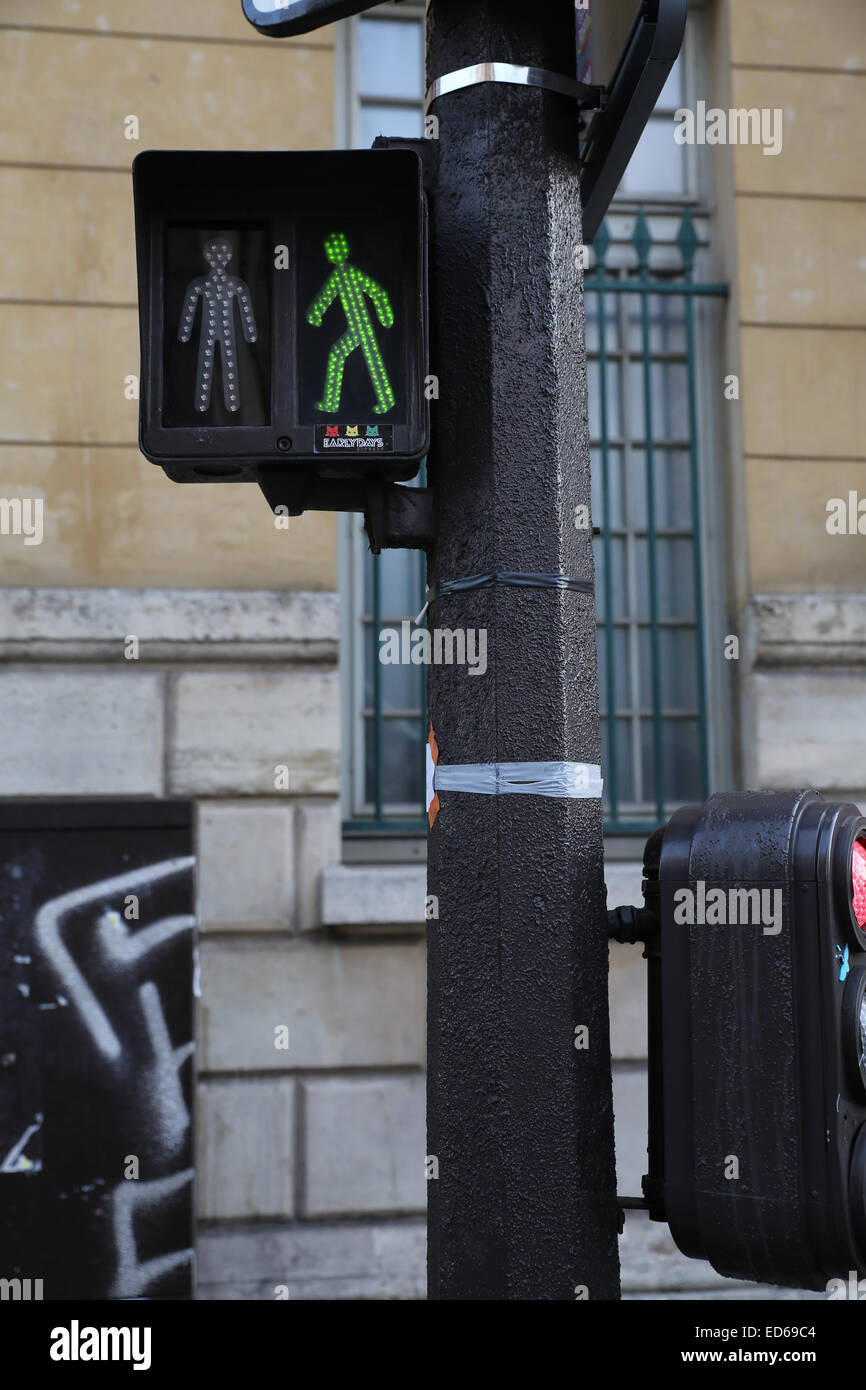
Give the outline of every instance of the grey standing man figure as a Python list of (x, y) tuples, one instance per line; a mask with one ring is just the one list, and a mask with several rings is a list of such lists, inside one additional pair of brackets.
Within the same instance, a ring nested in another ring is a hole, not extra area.
[(203, 248), (203, 255), (211, 269), (209, 274), (196, 277), (188, 285), (177, 339), (183, 343), (190, 342), (199, 297), (203, 303), (194, 407), (202, 413), (208, 409), (210, 402), (216, 343), (220, 345), (224, 402), (227, 409), (235, 413), (240, 407), (239, 385), (235, 344), (234, 301), (238, 302), (244, 336), (247, 342), (255, 343), (257, 334), (250, 292), (244, 280), (226, 274), (225, 268), (233, 256), (233, 248), (225, 237), (210, 238)]

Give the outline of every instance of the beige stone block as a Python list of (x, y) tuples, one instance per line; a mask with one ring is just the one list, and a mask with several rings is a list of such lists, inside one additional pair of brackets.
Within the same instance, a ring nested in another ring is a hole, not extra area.
[(863, 677), (861, 671), (783, 671), (751, 674), (744, 696), (750, 703), (755, 724), (757, 753), (757, 786), (766, 788), (813, 787), (822, 791), (862, 799), (866, 786), (866, 731), (863, 718)]
[[(608, 858), (605, 863), (604, 874), (608, 909), (612, 909), (625, 905), (640, 905), (643, 901), (642, 889), (643, 871), (642, 859), (626, 860), (614, 860)], [(639, 841), (635, 848), (643, 851)]]
[(0, 408), (4, 441), (90, 442), (136, 445), (138, 430), (138, 402), (125, 397), (125, 376), (139, 374), (140, 360), (137, 313), (134, 309), (8, 304), (0, 304)]
[(845, 666), (866, 665), (866, 591), (822, 595), (810, 592), (800, 595), (787, 593), (753, 595), (747, 614), (753, 633), (752, 643), (755, 654), (755, 664), (761, 666), (802, 666), (806, 665)]
[(866, 458), (866, 331), (801, 328), (743, 328), (741, 335), (742, 364), (741, 385), (745, 453), (806, 458)]
[[(67, 489), (49, 489), (49, 471), (40, 450), (31, 451), (32, 467), (17, 461), (14, 467), (4, 468), (4, 463), (9, 463), (9, 451), (0, 445), (0, 496), (13, 505), (15, 499), (22, 499), (22, 522), (27, 518), (31, 532), (37, 516), (36, 508), (41, 504), (42, 541), (35, 544), (38, 526), (31, 536), (11, 533), (0, 536), (0, 551), (4, 584), (11, 585), (20, 582), (50, 582), (51, 577), (59, 577), (65, 572), (73, 572), (80, 563), (87, 543), (80, 529), (66, 529), (65, 523), (68, 519), (70, 498)], [(26, 515), (24, 507), (31, 509)]]
[[(278, 946), (206, 936), (200, 943), (202, 990), (200, 1007), (201, 1049), (198, 1062), (202, 1071), (276, 1071), (354, 1067), (423, 1066), (425, 1049), (425, 943), (346, 945), (314, 942), (309, 938), (296, 938)], [(288, 1026), (289, 1050), (275, 1048), (276, 1027)]]
[(58, 672), (35, 665), (0, 671), (0, 728), (4, 730), (3, 757), (0, 761), (0, 796), (157, 796), (163, 794), (163, 746), (162, 681), (160, 675), (125, 663), (127, 669), (117, 671), (69, 668)]
[(772, 0), (757, 4), (755, 0), (730, 0), (729, 6), (732, 55), (734, 62), (775, 66), (861, 70), (866, 69), (866, 29), (864, 25), (862, 0), (822, 0), (818, 7), (813, 0)]
[[(647, 962), (643, 957), (641, 946), (610, 942), (609, 1002), (611, 1049), (612, 1058), (617, 1061), (645, 1059), (647, 1052)], [(634, 905), (641, 905), (642, 899), (640, 894), (632, 899)]]
[(324, 878), (322, 900), (323, 922), (338, 927), (378, 926), (401, 927), (407, 930), (425, 930), (427, 886), (426, 867), (422, 864), (386, 865), (337, 865), (330, 867)]
[(89, 469), (94, 490), (101, 490), (110, 503), (102, 509), (101, 526), (103, 548), (100, 564), (107, 581), (126, 584), (197, 585), (209, 587), (334, 589), (336, 585), (336, 516), (314, 512), (291, 520), (289, 530), (275, 528), (273, 515), (258, 487), (253, 484), (175, 484), (136, 451), (119, 478), (106, 449), (91, 451)]
[[(148, 0), (146, 5), (131, 4), (129, 0), (37, 0), (4, 0), (3, 22), (37, 30), (41, 28), (91, 31), (100, 34), (126, 34), (165, 35), (213, 40), (220, 39), (252, 44), (270, 42), (259, 35), (244, 17), (240, 3), (216, 3), (212, 0), (185, 0), (181, 5), (175, 0)], [(334, 42), (335, 26), (329, 25), (323, 29), (292, 39), (279, 39), (280, 44), (303, 45), (330, 45)]]
[[(299, 45), (288, 48), (262, 39), (245, 44), (192, 43), (103, 35), (7, 29), (0, 31), (0, 65), (5, 77), (0, 89), (0, 161), (127, 168), (138, 151), (149, 148), (234, 149), (328, 148), (333, 145), (333, 54), (328, 46)], [(139, 140), (125, 139), (124, 122), (128, 114), (139, 117)]]
[(860, 328), (866, 323), (866, 218), (862, 204), (801, 199), (755, 198), (739, 198), (736, 203), (739, 276), (739, 318), (748, 323), (836, 325)]
[[(0, 205), (4, 209), (0, 247), (0, 299), (61, 300), (78, 303), (115, 303), (135, 307), (137, 303), (133, 208), (129, 175), (110, 170), (89, 171), (9, 166), (0, 169)], [(129, 369), (138, 372), (137, 355)]]
[(292, 924), (295, 896), (293, 838), (294, 808), (290, 805), (259, 803), (205, 802), (200, 806), (198, 821), (198, 860), (199, 922), (202, 930), (288, 931)]
[(295, 809), (296, 899), (297, 927), (301, 930), (311, 930), (323, 925), (323, 899), (324, 877), (328, 869), (339, 864), (342, 852), (341, 816), (339, 798), (297, 802)]
[(426, 1151), (424, 1075), (362, 1079), (344, 1078), (302, 1082), (306, 1143), (304, 1215), (317, 1217), (424, 1211), (426, 1203), (426, 1182), (424, 1164)]
[(759, 592), (798, 593), (861, 590), (866, 566), (866, 535), (830, 535), (826, 530), (828, 499), (847, 498), (850, 489), (866, 500), (866, 461), (846, 463), (812, 460), (746, 458), (746, 468), (749, 559), (752, 589)]
[(100, 584), (115, 587), (205, 588), (334, 590), (336, 583), (336, 520), (330, 513), (309, 513), (291, 520), (290, 530), (279, 530), (260, 490), (254, 484), (175, 484), (140, 455), (137, 448), (61, 448), (0, 445), (0, 497), (43, 497), (45, 541), (39, 546), (24, 546), (20, 538), (3, 538), (3, 576), (5, 584), (74, 586)]
[(641, 1179), (646, 1174), (648, 1165), (647, 1144), (648, 1089), (647, 1070), (643, 1067), (614, 1067), (612, 1079), (616, 1154), (617, 1190), (620, 1194), (633, 1196), (642, 1194)]
[[(736, 108), (782, 109), (782, 147), (778, 155), (764, 155), (761, 145), (737, 145), (732, 148), (736, 191), (828, 197), (847, 197), (862, 187), (862, 145), (860, 134), (866, 122), (866, 79), (863, 75), (762, 70), (734, 68), (731, 75), (731, 105)], [(715, 147), (710, 153), (724, 153), (723, 147)], [(820, 23), (817, 10), (813, 23)]]
[(194, 664), (211, 660), (248, 662), (337, 661), (339, 597), (334, 593), (193, 589), (73, 587), (16, 587), (0, 586), (0, 661), (16, 655), (16, 644), (26, 644), (28, 652), (48, 650), (52, 660), (68, 660), (73, 653), (88, 652), (116, 661), (126, 635), (135, 635), (139, 642), (138, 660), (148, 663), (169, 661)]
[(136, 451), (119, 478), (105, 450), (91, 451), (89, 469), (94, 489), (100, 489), (108, 501), (101, 518), (103, 549), (100, 562), (106, 580), (115, 583), (218, 587), (334, 589), (336, 585), (336, 517), (329, 513), (310, 513), (291, 519), (290, 530), (276, 529), (272, 512), (255, 484), (175, 484)]
[[(339, 683), (334, 666), (310, 666), (279, 671), (199, 670), (171, 677), (172, 724), (168, 751), (170, 788), (175, 796), (335, 794), (339, 791)], [(288, 789), (276, 787), (275, 768), (288, 768)]]
[(294, 1127), (295, 1083), (287, 1078), (233, 1080), (203, 1080), (197, 1091), (196, 1163), (198, 1216), (203, 1219), (256, 1220), (269, 1217), (288, 1219), (294, 1215)]
[(385, 1219), (379, 1221), (267, 1223), (210, 1227), (198, 1232), (196, 1298), (211, 1300), (276, 1300), (280, 1287), (288, 1289), (289, 1301), (403, 1301), (424, 1299), (426, 1290), (426, 1228), (423, 1220), (408, 1218), (397, 1221)]

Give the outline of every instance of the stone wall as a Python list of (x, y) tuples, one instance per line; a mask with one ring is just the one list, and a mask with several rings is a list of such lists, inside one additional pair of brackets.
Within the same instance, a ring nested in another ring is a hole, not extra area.
[(140, 372), (131, 164), (137, 153), (148, 148), (225, 149), (329, 148), (333, 143), (333, 27), (301, 39), (273, 43), (257, 35), (243, 17), (240, 0), (149, 0), (145, 6), (118, 0), (7, 0), (0, 15), (0, 202), (5, 212), (0, 241), (0, 498), (39, 498), (44, 506), (44, 540), (36, 546), (15, 535), (2, 536), (3, 585), (326, 590), (336, 587), (335, 518), (321, 513), (292, 520), (291, 531), (277, 530), (261, 494), (255, 486), (173, 485), (137, 451), (138, 401), (129, 384)]
[(295, 1297), (418, 1296), (424, 1278), (424, 1011), (423, 869), (342, 868), (339, 786), (338, 603), (334, 593), (67, 589), (0, 590), (0, 719), (7, 734), (0, 770), (0, 796), (189, 797), (196, 801), (201, 994), (198, 1011), (197, 1199), (200, 1222), (199, 1297), (273, 1297), (281, 1284)]

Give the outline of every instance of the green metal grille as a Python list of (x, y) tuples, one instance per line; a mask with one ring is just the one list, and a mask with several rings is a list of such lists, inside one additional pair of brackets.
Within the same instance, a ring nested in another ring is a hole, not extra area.
[[(361, 714), (363, 773), (363, 804), (343, 826), (347, 833), (410, 835), (424, 833), (427, 826), (425, 804), (427, 719), (426, 666), (384, 667), (378, 659), (380, 631), (417, 616), (426, 602), (426, 554), (422, 551), (387, 551), (379, 555), (365, 554), (362, 610), (363, 698)], [(426, 486), (426, 462), (422, 464), (415, 486)]]
[(606, 829), (610, 833), (645, 832), (664, 820), (672, 804), (708, 796), (710, 779), (704, 639), (704, 605), (695, 312), (696, 298), (725, 296), (726, 285), (696, 282), (694, 271), (699, 239), (690, 210), (684, 209), (675, 240), (679, 263), (661, 268), (650, 266), (655, 244), (643, 209), (635, 218), (631, 263), (609, 268), (612, 239), (606, 222), (594, 240), (595, 267), (585, 278), (594, 506), (602, 534), (595, 541), (599, 671)]

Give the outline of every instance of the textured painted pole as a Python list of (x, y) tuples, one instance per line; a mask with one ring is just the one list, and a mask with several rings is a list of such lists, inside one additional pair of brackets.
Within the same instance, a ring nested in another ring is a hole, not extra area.
[[(619, 1294), (607, 983), (607, 928), (603, 908), (602, 814), (600, 800), (445, 792), (429, 838), (429, 893), (438, 898), (438, 919), (428, 922), (428, 1176), (429, 1296), (435, 1299), (611, 1299)], [(439, 168), (431, 206), (431, 369), (440, 377), (429, 469), (438, 527), (430, 571), (432, 584), (490, 571), (538, 571), (593, 578), (584, 322), (581, 281), (576, 107), (567, 97), (525, 86), (487, 83), (440, 97), (430, 108), (439, 123)], [(445, 596), (430, 606), (429, 627), (488, 630), (488, 667), (483, 676), (458, 665), (430, 666), (428, 702), (443, 765), (542, 760), (599, 763), (599, 718), (593, 601), (588, 593), (498, 587)], [(432, 0), (429, 10), (428, 81), (482, 61), (528, 65), (574, 77), (574, 0)]]

